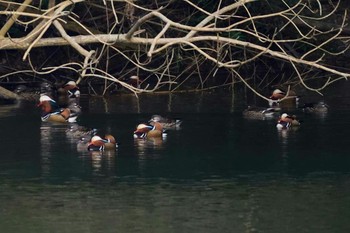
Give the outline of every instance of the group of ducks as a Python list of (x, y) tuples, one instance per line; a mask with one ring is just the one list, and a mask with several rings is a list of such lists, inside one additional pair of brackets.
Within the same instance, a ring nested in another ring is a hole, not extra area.
[[(96, 151), (115, 150), (118, 146), (115, 138), (110, 134), (106, 134), (102, 137), (98, 135), (98, 130), (94, 128), (90, 129), (76, 124), (71, 124), (66, 132), (68, 136), (75, 139), (79, 139), (77, 145), (78, 151)], [(158, 139), (162, 140), (166, 135), (168, 130), (175, 130), (180, 129), (182, 121), (178, 119), (174, 119), (163, 117), (159, 115), (153, 115), (149, 121), (145, 123), (138, 124), (136, 128), (133, 133), (133, 137), (136, 139)]]
[[(118, 145), (115, 137), (110, 134), (105, 134), (103, 137), (98, 134), (98, 129), (89, 129), (76, 124), (77, 118), (82, 112), (81, 107), (79, 104), (80, 94), (79, 86), (73, 81), (69, 81), (57, 90), (57, 99), (66, 99), (66, 100), (64, 105), (57, 103), (51, 96), (49, 92), (42, 92), (39, 98), (39, 102), (37, 106), (41, 108), (42, 115), (40, 119), (44, 122), (50, 122), (71, 123), (69, 128), (66, 131), (68, 135), (74, 138), (79, 138), (78, 145), (79, 150), (85, 149), (89, 151), (94, 151), (115, 150)], [(138, 124), (133, 134), (134, 138), (138, 139), (153, 138), (162, 138), (166, 135), (166, 131), (170, 129), (179, 129), (182, 122), (182, 120), (166, 118), (159, 115), (153, 115), (147, 123)]]
[[(49, 92), (42, 91), (40, 95), (39, 102), (37, 106), (41, 108), (42, 114), (40, 119), (44, 122), (76, 123), (77, 118), (81, 113), (81, 106), (79, 105), (80, 93), (79, 86), (73, 81), (69, 81), (57, 89), (57, 99), (65, 99), (65, 105), (59, 104), (53, 99)], [(299, 126), (300, 122), (295, 115), (290, 115), (286, 113), (280, 114), (281, 110), (281, 104), (285, 103), (298, 104), (299, 98), (293, 91), (285, 92), (279, 89), (275, 89), (269, 99), (269, 103), (270, 107), (266, 108), (250, 107), (243, 111), (243, 116), (247, 118), (260, 119), (272, 118), (279, 114), (276, 126), (279, 129), (287, 129), (293, 127)], [(81, 150), (83, 148), (89, 151), (94, 151), (115, 150), (118, 145), (115, 138), (110, 133), (103, 136), (98, 135), (98, 129), (89, 129), (75, 124), (71, 124), (66, 133), (75, 138), (79, 138), (78, 146)], [(180, 128), (182, 121), (177, 119), (165, 118), (159, 115), (153, 115), (149, 121), (145, 123), (138, 124), (133, 133), (134, 139), (157, 138), (163, 138), (166, 134), (167, 130)], [(307, 103), (302, 107), (303, 111), (309, 113), (313, 112), (320, 113), (324, 113), (328, 111), (328, 106), (322, 102), (317, 103)]]
[(52, 97), (51, 89), (47, 89), (47, 91), (41, 93), (39, 100), (38, 107), (40, 107), (42, 111), (41, 120), (45, 122), (76, 122), (77, 117), (81, 114), (81, 108), (79, 104), (80, 95), (80, 91), (78, 85), (73, 81), (69, 81), (57, 90), (57, 95), (60, 100), (60, 104), (55, 101)]
[[(80, 90), (75, 81), (69, 81), (61, 87), (57, 89), (57, 97), (60, 101), (59, 100), (60, 104), (53, 99), (51, 89), (47, 88), (48, 92), (41, 92), (38, 105), (37, 106), (41, 108), (41, 120), (44, 122), (74, 123), (77, 121), (77, 118), (82, 112), (80, 104)], [(116, 149), (116, 140), (112, 135), (108, 134), (103, 137), (103, 138), (97, 135), (97, 130), (89, 131), (84, 130), (85, 135), (90, 135), (89, 140), (85, 144), (87, 150), (92, 151), (110, 149)], [(70, 127), (67, 131), (78, 133), (82, 134), (82, 127)]]
[[(276, 117), (276, 113), (281, 115), (279, 115), (276, 125), (277, 129), (287, 129), (293, 127), (300, 126), (300, 122), (295, 115), (291, 115), (286, 113), (280, 114), (281, 107), (284, 104), (295, 106), (298, 106), (299, 98), (294, 91), (285, 92), (280, 89), (275, 89), (272, 94), (269, 98), (269, 107), (267, 108), (249, 107), (243, 111), (243, 116), (247, 118), (254, 119), (264, 119)], [(305, 103), (301, 108), (303, 112), (310, 113), (326, 113), (328, 110), (328, 105), (323, 102), (319, 102), (317, 103)]]

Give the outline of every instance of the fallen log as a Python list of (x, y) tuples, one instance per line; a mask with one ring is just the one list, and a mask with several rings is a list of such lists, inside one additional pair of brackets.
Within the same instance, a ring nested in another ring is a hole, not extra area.
[(12, 100), (14, 101), (18, 99), (19, 98), (17, 94), (4, 88), (0, 86), (0, 99), (8, 100)]

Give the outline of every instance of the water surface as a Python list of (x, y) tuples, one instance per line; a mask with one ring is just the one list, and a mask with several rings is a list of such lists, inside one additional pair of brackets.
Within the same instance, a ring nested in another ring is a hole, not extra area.
[[(349, 127), (348, 120), (350, 116), (349, 97), (344, 95), (324, 98), (331, 107), (326, 115), (306, 114), (297, 109), (292, 110), (302, 121), (301, 128), (285, 131), (278, 131), (275, 126), (276, 120), (251, 120), (242, 117), (242, 110), (252, 104), (266, 104), (257, 100), (248, 99), (241, 93), (222, 93), (213, 92), (198, 94), (146, 95), (136, 98), (131, 95), (116, 96), (107, 99), (95, 97), (82, 99), (83, 113), (78, 120), (79, 125), (97, 128), (103, 132), (113, 133), (120, 145), (115, 152), (91, 153), (77, 149), (76, 139), (68, 137), (66, 133), (67, 125), (42, 123), (35, 103), (20, 103), (16, 106), (0, 106), (0, 122), (2, 151), (0, 157), (0, 224), (1, 232), (163, 232), (319, 232), (348, 232), (350, 228), (348, 221), (350, 214), (350, 157), (348, 151), (349, 134), (345, 133)], [(169, 132), (163, 141), (133, 139), (132, 133), (137, 124), (149, 120), (152, 114), (160, 114), (183, 120), (182, 129)], [(319, 100), (320, 96), (308, 95), (309, 100)]]

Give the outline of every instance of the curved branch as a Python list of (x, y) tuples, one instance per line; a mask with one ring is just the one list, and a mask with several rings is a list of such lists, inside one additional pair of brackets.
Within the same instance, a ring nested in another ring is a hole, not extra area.
[[(4, 24), (0, 31), (0, 38), (3, 38), (8, 31), (15, 22), (17, 19), (19, 15), (17, 14), (13, 14), (11, 18)], [(18, 8), (16, 12), (23, 12), (26, 8), (32, 1), (33, 0), (25, 0)]]

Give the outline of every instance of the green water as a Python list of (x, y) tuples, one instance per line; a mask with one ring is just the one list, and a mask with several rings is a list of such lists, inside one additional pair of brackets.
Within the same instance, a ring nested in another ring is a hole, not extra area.
[[(22, 103), (17, 106), (0, 106), (1, 151), (0, 160), (0, 232), (61, 232), (217, 232), (288, 232), (350, 232), (350, 167), (348, 123), (350, 109), (346, 98), (327, 99), (331, 110), (324, 116), (308, 114), (295, 110), (303, 123), (297, 130), (277, 131), (274, 120), (250, 120), (242, 117), (242, 110), (248, 105), (245, 98), (228, 94), (211, 93), (200, 95), (146, 95), (137, 99), (131, 96), (119, 96), (108, 99), (97, 98), (83, 99), (83, 112), (77, 124), (100, 129), (113, 134), (117, 139), (119, 146), (115, 153), (92, 154), (77, 150), (76, 140), (69, 138), (66, 133), (67, 126), (40, 123), (40, 114), (33, 103)], [(133, 140), (132, 132), (137, 124), (146, 121), (155, 113), (181, 118), (183, 122), (181, 130), (169, 131), (167, 136), (162, 142)]]

